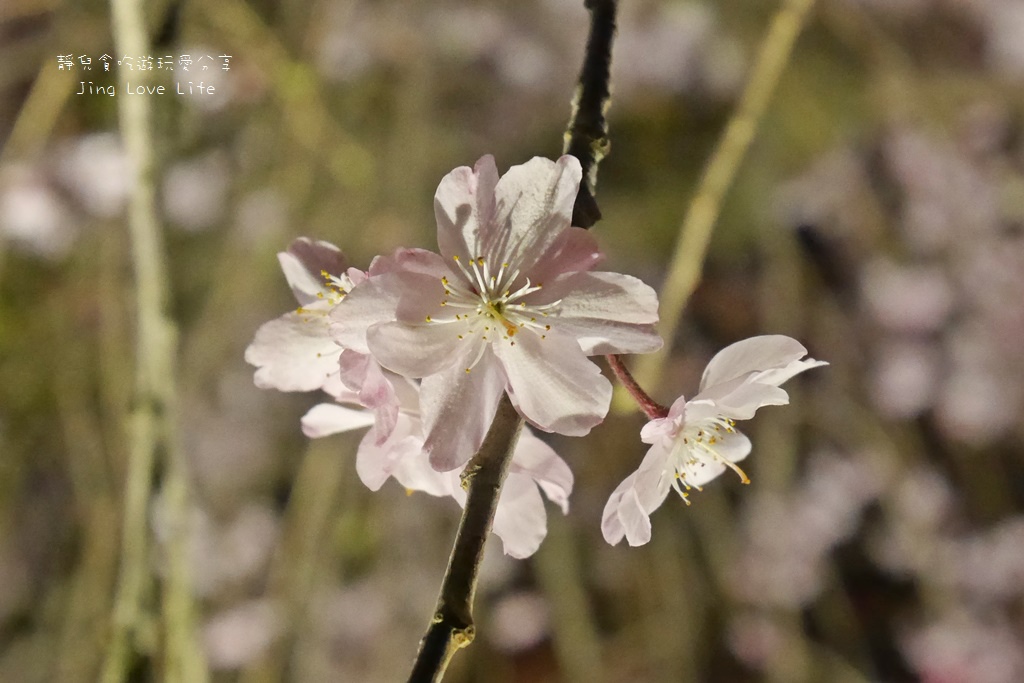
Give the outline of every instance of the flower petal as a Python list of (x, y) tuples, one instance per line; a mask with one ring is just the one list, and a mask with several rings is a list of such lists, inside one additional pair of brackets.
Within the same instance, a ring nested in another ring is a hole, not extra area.
[(568, 498), (572, 491), (574, 479), (569, 467), (548, 444), (540, 439), (528, 428), (524, 428), (519, 438), (510, 468), (510, 472), (515, 472), (530, 476), (541, 488), (550, 500), (558, 505), (564, 514), (568, 514)]
[(355, 409), (335, 404), (325, 403), (316, 405), (305, 414), (301, 421), (303, 434), (311, 438), (317, 438), (371, 426), (374, 422), (374, 418), (371, 412), (360, 409)]
[(442, 179), (435, 194), (434, 207), (438, 231), (438, 243), (440, 252), (446, 261), (457, 255), (466, 259), (484, 255), (484, 240), (491, 237), (490, 227), (493, 221), (495, 206), (495, 188), (498, 182), (498, 173), (493, 156), (487, 155), (478, 160), (474, 168), (464, 167), (456, 168)]
[(528, 333), (517, 336), (515, 345), (501, 343), (493, 346), (495, 353), (501, 361), (508, 380), (510, 395), (522, 415), (540, 429), (572, 436), (583, 436), (603, 420), (608, 411), (612, 390), (611, 385), (596, 365), (587, 359), (576, 342), (570, 338), (550, 333), (545, 338)]
[(550, 317), (551, 325), (561, 333), (576, 338), (586, 355), (621, 353), (645, 353), (654, 351), (662, 346), (662, 340), (652, 326), (658, 319), (658, 303), (654, 290), (636, 278), (615, 273), (599, 272), (576, 272), (558, 276), (530, 299), (530, 303), (536, 305), (558, 302), (556, 312)]
[(572, 156), (563, 156), (556, 162), (536, 156), (525, 164), (512, 167), (498, 182), (495, 188), (496, 207), (494, 221), (486, 226), (478, 245), (468, 244), (470, 248), (477, 247), (482, 250), (469, 256), (482, 256), (496, 263), (509, 262), (511, 268), (528, 272), (557, 241), (562, 232), (570, 226), (573, 206), (582, 175), (579, 161)]
[(408, 272), (440, 276), (448, 273), (445, 260), (437, 254), (428, 250), (417, 248), (398, 248), (390, 255), (381, 255), (374, 258), (368, 272), (370, 276), (375, 277), (383, 274), (397, 272)]
[(518, 559), (526, 558), (536, 552), (547, 533), (546, 516), (543, 500), (533, 480), (525, 474), (510, 472), (506, 478), (495, 513), (492, 531), (502, 539), (504, 553)]
[(459, 482), (459, 476), (457, 472), (439, 472), (432, 467), (422, 450), (422, 439), (414, 440), (408, 436), (410, 446), (415, 445), (414, 454), (411, 448), (409, 454), (399, 462), (393, 473), (394, 478), (409, 491), (421, 491), (436, 497), (452, 496), (455, 489), (461, 490)]
[(754, 382), (779, 386), (794, 376), (812, 368), (829, 365), (829, 362), (810, 359), (796, 360), (790, 362), (784, 366), (771, 369), (756, 373), (751, 376), (750, 380)]
[(338, 359), (341, 349), (332, 339), (325, 319), (320, 320), (312, 310), (308, 316), (292, 312), (264, 324), (257, 330), (254, 340), (245, 351), (245, 361), (258, 367), (254, 376), (255, 386), (285, 391), (311, 391), (323, 387), (330, 375), (338, 371)]
[(373, 410), (376, 417), (376, 433), (379, 443), (388, 438), (395, 426), (399, 410), (399, 401), (393, 385), (380, 366), (369, 354), (361, 354), (350, 349), (343, 349), (339, 359), (339, 370), (341, 379), (349, 389), (357, 392), (358, 400), (362, 405)]
[(329, 313), (331, 336), (342, 346), (364, 354), (369, 353), (367, 338), (368, 329), (374, 325), (395, 320), (401, 290), (397, 283), (398, 273), (389, 273), (375, 277), (371, 277), (355, 287)]
[(762, 335), (739, 341), (721, 350), (712, 358), (704, 372), (700, 385), (700, 391), (718, 385), (754, 372), (759, 372), (787, 366), (791, 362), (807, 355), (807, 349), (796, 340), (784, 335)]
[(430, 468), (422, 451), (422, 432), (418, 418), (402, 413), (390, 437), (383, 441), (378, 439), (374, 428), (363, 438), (357, 453), (356, 469), (361, 480), (370, 489), (376, 491), (385, 483), (388, 478), (393, 477), (406, 489), (424, 491), (431, 495), (440, 496), (449, 495), (450, 484), (436, 473), (428, 472)]
[(646, 423), (641, 429), (640, 433), (641, 441), (648, 444), (653, 444), (664, 438), (669, 438), (674, 437), (679, 430), (679, 426), (674, 419), (669, 417), (665, 418), (655, 418)]
[(460, 364), (447, 371), (426, 377), (421, 384), (420, 403), (425, 439), (424, 448), (434, 469), (445, 471), (459, 468), (469, 460), (480, 446), (493, 418), (505, 384), (505, 378), (499, 365), (489, 351), (485, 353), (468, 374)]
[(600, 262), (604, 257), (590, 231), (576, 227), (570, 227), (562, 232), (560, 236), (553, 242), (550, 248), (530, 270), (529, 275), (532, 281), (544, 283), (554, 280), (559, 274), (581, 271), (588, 271)]
[(723, 384), (715, 385), (697, 395), (694, 399), (687, 403), (687, 420), (691, 422), (718, 415), (737, 420), (750, 419), (760, 407), (768, 405), (785, 405), (789, 403), (788, 392), (775, 386), (747, 381), (743, 378), (738, 378)]
[(658, 321), (658, 300), (654, 290), (637, 278), (615, 272), (572, 272), (563, 274), (548, 282), (544, 282), (544, 288), (530, 299), (531, 304), (559, 301), (556, 317), (560, 319), (567, 318), (582, 318), (640, 324), (652, 324)]
[(614, 491), (607, 502), (602, 517), (602, 530), (605, 540), (614, 546), (625, 537), (630, 545), (635, 547), (649, 542), (651, 534), (650, 514), (663, 503), (671, 487), (667, 466), (669, 451), (664, 445), (659, 443), (650, 448), (637, 471), (628, 476)]
[(372, 326), (367, 334), (371, 353), (382, 366), (400, 375), (413, 378), (424, 378), (450, 369), (465, 373), (466, 368), (473, 368), (485, 342), (475, 335), (459, 341), (455, 327), (444, 323), (411, 324), (402, 322), (390, 322)]
[(287, 281), (300, 304), (304, 306), (319, 300), (317, 295), (325, 292), (325, 281), (321, 273), (326, 272), (332, 275), (342, 275), (347, 267), (346, 259), (339, 248), (329, 242), (312, 240), (308, 238), (302, 237), (293, 241), (285, 252), (278, 253), (278, 259)]

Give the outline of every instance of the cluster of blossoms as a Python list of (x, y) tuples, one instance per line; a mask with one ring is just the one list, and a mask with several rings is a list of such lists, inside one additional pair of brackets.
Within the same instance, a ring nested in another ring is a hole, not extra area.
[[(327, 243), (298, 238), (278, 259), (301, 307), (261, 326), (246, 353), (258, 386), (288, 391), (324, 390), (333, 401), (316, 406), (302, 418), (303, 430), (310, 438), (369, 427), (358, 449), (356, 467), (362, 482), (375, 491), (392, 477), (408, 489), (466, 502), (459, 476), (481, 443), (505, 393), (528, 424), (542, 431), (582, 437), (605, 418), (613, 387), (588, 356), (652, 352), (663, 343), (652, 326), (658, 321), (655, 291), (634, 277), (592, 270), (602, 256), (589, 232), (571, 225), (571, 214), (581, 178), (580, 162), (568, 155), (554, 161), (537, 157), (499, 177), (493, 158), (485, 156), (473, 168), (459, 167), (442, 179), (434, 199), (440, 254), (408, 248), (375, 258), (366, 272), (348, 267), (339, 249)], [(678, 401), (664, 419), (656, 419), (643, 430), (644, 440), (655, 444), (640, 470), (615, 491), (606, 513), (605, 536), (614, 543), (625, 535), (631, 544), (646, 542), (650, 527), (647, 517), (671, 485), (698, 486), (749, 452), (750, 443), (733, 429), (731, 419), (748, 419), (760, 405), (785, 403), (786, 394), (777, 386), (794, 374), (820, 362), (799, 360), (807, 350), (789, 338), (772, 337), (768, 343), (755, 340), (709, 367), (701, 395), (689, 402)], [(535, 552), (547, 531), (542, 492), (566, 512), (574, 479), (566, 463), (527, 427), (518, 442), (492, 526), (510, 556), (525, 557)], [(704, 438), (702, 429), (726, 429), (726, 436)]]

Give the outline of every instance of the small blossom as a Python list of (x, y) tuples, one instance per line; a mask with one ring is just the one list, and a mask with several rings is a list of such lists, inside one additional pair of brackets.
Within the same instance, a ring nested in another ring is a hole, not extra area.
[(625, 537), (631, 546), (647, 544), (651, 534), (650, 514), (663, 503), (670, 490), (675, 490), (688, 505), (688, 491), (701, 487), (728, 469), (735, 471), (743, 483), (749, 483), (747, 476), (736, 463), (746, 457), (752, 448), (749, 439), (735, 428), (735, 420), (751, 419), (759, 407), (767, 405), (786, 405), (789, 395), (778, 386), (798, 373), (827, 363), (803, 358), (808, 352), (799, 342), (783, 335), (769, 335), (747, 339), (726, 347), (711, 360), (702, 377), (699, 393), (688, 402), (683, 396), (675, 401), (665, 417), (652, 419), (641, 429), (641, 441), (652, 445), (637, 471), (626, 478), (612, 494), (604, 510), (602, 528), (605, 539), (614, 546)]
[[(302, 418), (303, 432), (313, 438), (370, 427), (357, 449), (356, 468), (361, 481), (372, 490), (378, 490), (392, 477), (408, 491), (422, 491), (435, 497), (452, 497), (460, 506), (465, 507), (467, 493), (461, 486), (461, 470), (439, 472), (432, 467), (423, 451), (423, 428), (418, 406), (419, 398), (416, 385), (408, 379), (396, 377), (395, 387), (403, 402), (393, 429), (384, 440), (380, 438), (380, 428), (373, 415), (367, 411), (334, 403), (317, 405)], [(573, 476), (566, 463), (546, 444), (526, 428), (521, 433), (496, 509), (492, 530), (502, 540), (505, 553), (516, 558), (527, 558), (536, 551), (546, 534), (546, 514), (541, 491), (566, 514), (568, 510), (568, 497), (572, 490)]]
[(347, 268), (346, 259), (338, 248), (327, 242), (299, 238), (292, 242), (287, 251), (278, 253), (278, 259), (287, 281), (300, 305), (297, 309), (261, 326), (245, 353), (245, 361), (257, 367), (254, 378), (257, 387), (287, 391), (309, 391), (323, 389), (336, 396), (342, 386), (339, 375), (339, 359), (342, 349), (330, 336), (327, 314), (356, 283), (366, 277), (359, 271)]
[(387, 437), (397, 420), (398, 402), (392, 383), (392, 377), (367, 355), (341, 346), (331, 335), (328, 314), (357, 284), (367, 280), (368, 274), (354, 268), (348, 268), (342, 252), (329, 242), (298, 238), (286, 250), (277, 255), (286, 278), (300, 306), (295, 310), (261, 326), (245, 354), (246, 361), (257, 367), (254, 379), (257, 386), (285, 391), (312, 391), (320, 388), (339, 400), (349, 400), (375, 410), (379, 428), (377, 434), (381, 440)]
[(411, 378), (422, 378), (422, 401), (425, 448), (435, 469), (446, 471), (460, 468), (471, 456), (486, 431), (502, 393), (507, 391), (520, 413), (537, 428), (575, 436), (584, 435), (607, 414), (612, 386), (587, 355), (650, 352), (662, 345), (652, 326), (658, 320), (655, 291), (635, 278), (620, 274), (590, 271), (601, 256), (590, 234), (569, 224), (581, 177), (579, 161), (567, 155), (555, 162), (537, 157), (499, 177), (492, 157), (486, 155), (474, 167), (457, 168), (443, 179), (434, 198), (440, 254), (412, 249), (390, 261), (389, 270), (358, 287), (332, 312), (335, 339), (348, 348), (369, 353), (388, 370)]

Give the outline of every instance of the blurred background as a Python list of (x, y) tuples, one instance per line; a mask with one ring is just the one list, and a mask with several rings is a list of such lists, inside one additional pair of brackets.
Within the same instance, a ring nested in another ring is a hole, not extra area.
[[(754, 441), (748, 488), (728, 474), (692, 497), (692, 507), (672, 498), (653, 515), (653, 542), (641, 548), (609, 547), (600, 536), (600, 514), (609, 493), (642, 459), (641, 414), (618, 410), (587, 439), (550, 439), (577, 476), (568, 518), (549, 507), (549, 537), (530, 561), (510, 561), (492, 538), (477, 601), (478, 637), (448, 671), (451, 682), (684, 681), (1019, 683), (1024, 677), (1024, 7), (1020, 0), (819, 0), (716, 227), (704, 273), (652, 393), (663, 402), (694, 393), (706, 360), (725, 344), (762, 332), (793, 335), (831, 365), (788, 383), (792, 406), (764, 409), (744, 428)], [(399, 245), (435, 247), (432, 194), (443, 173), (493, 152), (501, 170), (535, 155), (558, 156), (589, 20), (580, 0), (479, 1), (225, 0), (149, 7), (155, 54), (230, 56), (230, 67), (192, 76), (217, 85), (213, 96), (154, 96), (161, 213), (169, 254), (172, 313), (179, 330), (180, 432), (189, 465), (188, 556), (206, 660), (216, 682), (404, 681), (436, 597), (460, 511), (452, 500), (407, 493), (392, 482), (373, 495), (354, 476), (355, 434), (310, 442), (299, 431), (299, 417), (321, 397), (259, 391), (242, 356), (258, 325), (295, 306), (274, 255), (302, 234), (339, 244), (357, 267)], [(106, 3), (16, 0), (0, 7), (0, 540), (0, 682), (95, 681), (105, 655), (117, 580), (133, 375), (134, 297), (125, 208), (132, 180), (118, 133), (117, 96), (76, 95), (83, 81), (109, 85), (97, 57), (115, 54)], [(598, 197), (605, 218), (593, 229), (607, 254), (606, 267), (660, 284), (699, 173), (731, 112), (776, 2), (757, 0), (623, 1), (614, 53), (611, 153), (601, 167)], [(129, 681), (160, 680), (159, 578), (166, 573), (160, 496), (151, 503), (150, 583)]]

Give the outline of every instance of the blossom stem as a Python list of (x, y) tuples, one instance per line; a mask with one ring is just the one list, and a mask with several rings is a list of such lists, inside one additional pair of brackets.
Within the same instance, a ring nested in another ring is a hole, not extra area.
[(585, 228), (591, 228), (601, 217), (595, 198), (598, 165), (609, 150), (608, 128), (605, 113), (610, 100), (610, 70), (617, 4), (616, 0), (586, 0), (585, 4), (591, 15), (590, 31), (574, 100), (571, 116), (565, 136), (564, 153), (576, 157), (581, 163), (583, 178), (574, 206), (572, 225)]
[(500, 401), (493, 421), (479, 450), (469, 463), (463, 475), (463, 486), (468, 488), (466, 503), (432, 620), (423, 638), (408, 683), (432, 683), (441, 680), (448, 665), (456, 651), (470, 644), (475, 636), (472, 608), (485, 543), (491, 528), (500, 493), (524, 422), (506, 394)]
[(655, 401), (642, 388), (625, 365), (620, 356), (612, 354), (605, 356), (610, 368), (623, 386), (636, 401), (645, 414), (651, 419), (663, 418), (668, 415), (668, 409)]

